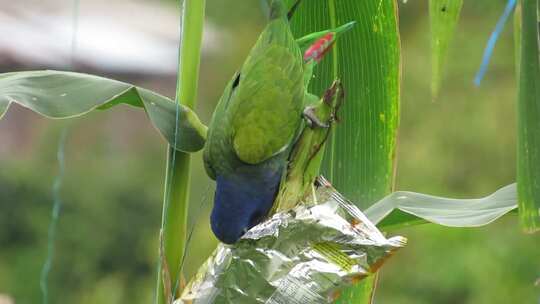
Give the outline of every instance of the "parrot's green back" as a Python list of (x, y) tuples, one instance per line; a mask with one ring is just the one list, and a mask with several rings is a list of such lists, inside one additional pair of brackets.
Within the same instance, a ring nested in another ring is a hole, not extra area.
[(260, 164), (268, 160), (278, 159), (284, 161), (281, 157), (274, 157), (288, 150), (293, 143), (302, 120), (301, 116), (305, 93), (302, 54), (292, 35), (285, 14), (270, 21), (256, 43), (241, 69), (228, 84), (220, 100), (213, 116), (204, 153), (205, 165), (210, 176), (214, 178), (218, 175), (234, 171), (238, 166)]

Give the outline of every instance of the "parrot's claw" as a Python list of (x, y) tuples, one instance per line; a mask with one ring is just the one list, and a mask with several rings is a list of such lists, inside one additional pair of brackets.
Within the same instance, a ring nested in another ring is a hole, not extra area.
[[(306, 107), (304, 110), (303, 115), (306, 119), (309, 127), (313, 129), (314, 127), (323, 128), (329, 128), (333, 122), (338, 121), (337, 112), (342, 103), (344, 99), (344, 92), (343, 87), (339, 79), (336, 79), (330, 88), (326, 90), (325, 94), (323, 95), (321, 103)], [(327, 114), (322, 114), (326, 111), (331, 111)], [(320, 119), (321, 114), (323, 118), (326, 115), (327, 118)]]
[(309, 106), (304, 109), (303, 114), (304, 118), (306, 119), (309, 126), (311, 128), (319, 127), (320, 128), (329, 128), (330, 126), (329, 124), (322, 121), (317, 117), (316, 110), (315, 112), (316, 107), (312, 106)]
[(337, 99), (338, 103), (334, 107), (339, 108), (344, 98), (344, 89), (342, 84), (340, 80), (336, 79), (332, 84), (330, 88), (326, 90), (326, 91), (323, 97), (323, 101), (330, 106), (334, 105), (333, 104), (333, 101), (336, 96), (336, 94), (338, 94)]
[(331, 118), (332, 122), (339, 122), (339, 118), (337, 115), (338, 110), (341, 106), (345, 98), (345, 94), (343, 86), (340, 80), (336, 79), (333, 83), (331, 87), (326, 91), (324, 95), (323, 100), (326, 104), (334, 109)]

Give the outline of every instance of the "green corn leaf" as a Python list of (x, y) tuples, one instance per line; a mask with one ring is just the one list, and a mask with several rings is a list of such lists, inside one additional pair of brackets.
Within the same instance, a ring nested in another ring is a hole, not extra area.
[[(302, 2), (291, 22), (292, 30), (296, 37), (301, 37), (306, 34), (331, 28), (353, 21), (357, 22), (353, 29), (339, 37), (333, 49), (316, 68), (315, 73), (316, 78), (311, 82), (310, 91), (320, 96), (336, 77), (343, 81), (346, 98), (340, 112), (340, 120), (333, 135), (328, 142), (323, 167), (323, 173), (341, 193), (353, 201), (359, 202), (358, 206), (364, 209), (390, 192), (393, 184), (394, 161), (399, 109), (400, 67), (400, 46), (396, 11), (397, 7), (396, 1), (362, 0), (311, 0)], [(344, 291), (337, 303), (370, 303), (375, 279), (369, 278), (359, 285)], [(288, 0), (289, 5), (296, 1)]]
[(517, 175), (520, 219), (523, 229), (528, 232), (534, 232), (540, 230), (540, 80), (539, 45), (538, 0), (521, 0), (521, 33), (519, 74), (518, 79), (519, 83), (518, 104), (518, 166)]
[(453, 37), (459, 18), (461, 9), (463, 4), (463, 0), (430, 0), (429, 2), (431, 37), (432, 65), (432, 95), (434, 99), (437, 96), (441, 85), (443, 71), (446, 60), (449, 45)]
[[(172, 146), (176, 145), (176, 149), (185, 152), (194, 152), (200, 150), (204, 146), (206, 135), (206, 127), (200, 121), (194, 112), (185, 106), (177, 106), (168, 98), (133, 85), (109, 79), (86, 74), (57, 71), (29, 71), (0, 74), (0, 118), (4, 115), (11, 103), (16, 103), (49, 118), (67, 118), (78, 117), (96, 109), (106, 109), (119, 104), (124, 104), (144, 108), (152, 123)], [(174, 130), (178, 119), (178, 131)], [(178, 108), (178, 118), (176, 113)]]
[(321, 95), (331, 84), (335, 77), (339, 77), (343, 83), (346, 97), (339, 114), (339, 120), (333, 137), (328, 144), (323, 173), (341, 193), (357, 203), (360, 208), (365, 209), (392, 190), (394, 159), (399, 108), (400, 54), (399, 36), (397, 29), (396, 6), (395, 1), (313, 0), (302, 2), (291, 24), (295, 36), (299, 37), (311, 32), (323, 30), (355, 20), (358, 22), (353, 29), (339, 37), (334, 48), (315, 69), (316, 78), (311, 83), (309, 90), (315, 94)]
[(516, 184), (512, 184), (502, 188), (490, 195), (483, 198), (475, 199), (455, 199), (433, 196), (411, 192), (395, 192), (381, 200), (366, 210), (366, 216), (381, 229), (387, 231), (419, 224), (428, 223), (433, 223), (445, 226), (454, 227), (476, 227), (486, 225), (494, 221), (500, 217), (517, 208), (517, 197)]

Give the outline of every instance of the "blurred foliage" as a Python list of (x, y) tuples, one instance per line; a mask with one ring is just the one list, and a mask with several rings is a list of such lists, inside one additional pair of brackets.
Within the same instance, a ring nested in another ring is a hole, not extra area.
[[(129, 109), (118, 109), (110, 112), (96, 113), (71, 125), (66, 152), (66, 180), (62, 190), (64, 205), (60, 218), (57, 245), (50, 281), (52, 303), (152, 303), (157, 255), (157, 232), (160, 224), (162, 187), (165, 162), (165, 143), (147, 121), (143, 113)], [(402, 110), (398, 156), (397, 189), (460, 197), (481, 196), (515, 180), (515, 87), (512, 31), (510, 27), (503, 32), (486, 77), (480, 88), (473, 87), (473, 77), (480, 62), (484, 45), (505, 4), (504, 0), (465, 1), (454, 40), (450, 47), (446, 75), (437, 103), (432, 101), (430, 94), (430, 47), (428, 10), (426, 1), (410, 1), (400, 4), (403, 58)], [(482, 229), (449, 229), (428, 225), (396, 232), (408, 236), (410, 244), (383, 268), (376, 303), (422, 304), (439, 303), (537, 303), (540, 299), (540, 288), (533, 285), (540, 275), (540, 235), (527, 236), (520, 233), (516, 217), (510, 216), (495, 224)], [(60, 122), (47, 122), (24, 110), (12, 108), (0, 125), (0, 151), (8, 151), (0, 155), (0, 294), (11, 294), (19, 304), (40, 303), (39, 274), (45, 257), (47, 229), (52, 204), (51, 187), (57, 168), (55, 157)], [(202, 60), (199, 111), (203, 121), (208, 122), (210, 114), (225, 84), (243, 60), (265, 21), (257, 0), (245, 7), (231, 7), (230, 0), (208, 1), (208, 19), (221, 27), (228, 40), (222, 51), (209, 54)], [(194, 162), (192, 220), (196, 225), (186, 266), (191, 275), (214, 247), (215, 240), (207, 228), (212, 186), (205, 175), (198, 154)], [(165, 93), (174, 91), (174, 80), (166, 80), (158, 90)], [(8, 147), (3, 139), (19, 133), (18, 143)], [(155, 83), (136, 83), (156, 90)]]

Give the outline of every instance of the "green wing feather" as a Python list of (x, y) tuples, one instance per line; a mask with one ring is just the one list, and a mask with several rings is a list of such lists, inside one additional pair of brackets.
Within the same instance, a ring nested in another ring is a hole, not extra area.
[(217, 106), (213, 116), (204, 153), (205, 164), (208, 174), (214, 179), (218, 172), (229, 172), (241, 164), (258, 164), (287, 149), (291, 144), (301, 123), (301, 114), (303, 107), (305, 90), (304, 86), (303, 63), (301, 52), (292, 35), (286, 18), (276, 18), (269, 23), (259, 38), (241, 69), (228, 84)]
[(283, 20), (274, 20), (264, 32), (241, 70), (239, 85), (235, 93), (233, 103), (231, 104), (233, 147), (239, 159), (250, 164), (257, 164), (273, 156), (287, 148), (292, 141), (300, 124), (304, 95), (302, 58), (301, 53), (289, 29), (287, 22)]

